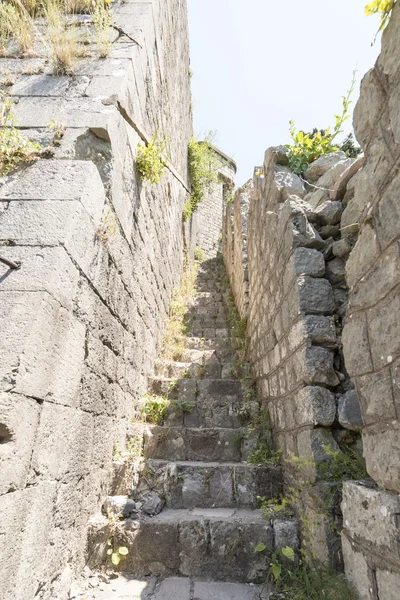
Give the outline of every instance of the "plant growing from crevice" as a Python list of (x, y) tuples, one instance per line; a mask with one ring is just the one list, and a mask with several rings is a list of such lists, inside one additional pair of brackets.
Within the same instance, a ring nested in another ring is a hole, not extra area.
[(248, 463), (258, 465), (264, 465), (275, 464), (279, 463), (281, 458), (282, 450), (270, 450), (268, 442), (259, 442), (256, 449), (248, 456), (247, 461)]
[(141, 415), (145, 422), (152, 424), (158, 425), (162, 425), (164, 421), (168, 408), (170, 404), (170, 400), (167, 397), (149, 394), (145, 394), (145, 403), (141, 410)]
[(194, 250), (194, 258), (197, 262), (201, 263), (208, 259), (206, 257), (206, 256), (204, 252), (201, 248), (197, 247)]
[(16, 127), (17, 122), (12, 113), (12, 104), (5, 96), (0, 95), (0, 176), (4, 176), (17, 167), (20, 163), (28, 163), (33, 161), (42, 148), (38, 143), (32, 142), (19, 131)]
[(104, 58), (108, 56), (111, 50), (110, 34), (112, 23), (112, 15), (103, 1), (96, 1), (92, 18), (96, 33), (97, 39), (98, 52), (100, 57)]
[[(285, 600), (340, 600), (357, 600), (358, 595), (355, 589), (345, 578), (343, 574), (327, 569), (317, 561), (312, 565), (307, 565), (303, 559), (297, 560), (293, 548), (287, 546), (281, 549), (276, 549), (271, 555), (270, 566), (267, 584), (271, 582), (277, 591), (282, 593)], [(259, 543), (255, 548), (254, 552), (263, 553), (267, 548), (264, 543)]]
[(77, 39), (77, 29), (75, 25), (68, 26), (65, 9), (57, 0), (45, 0), (43, 6), (43, 10), (48, 26), (48, 30), (46, 36), (46, 41), (50, 52), (55, 74), (60, 75), (64, 75), (71, 74), (76, 61), (80, 53), (79, 46)]
[(191, 300), (195, 293), (195, 282), (199, 266), (198, 263), (191, 264), (185, 259), (180, 286), (173, 291), (172, 300), (170, 307), (170, 316), (168, 320), (165, 333), (162, 344), (162, 360), (182, 361), (187, 347), (187, 328), (185, 316)]
[(396, 0), (374, 0), (365, 6), (365, 15), (367, 16), (375, 14), (380, 14), (380, 24), (379, 31), (384, 29), (388, 23)]
[(345, 96), (342, 97), (342, 111), (340, 115), (335, 115), (335, 124), (331, 134), (331, 128), (329, 127), (325, 130), (320, 130), (314, 129), (312, 133), (307, 133), (297, 130), (293, 121), (290, 121), (290, 135), (292, 139), (292, 144), (287, 144), (289, 167), (296, 173), (301, 174), (307, 169), (308, 165), (321, 156), (325, 154), (337, 151), (340, 147), (333, 143), (335, 139), (342, 131), (342, 126), (349, 118), (349, 109), (352, 102), (351, 97), (354, 90), (356, 79), (354, 70), (350, 88)]
[(0, 45), (4, 54), (6, 44), (10, 37), (13, 37), (19, 45), (21, 53), (25, 56), (29, 56), (32, 52), (34, 43), (34, 33), (33, 22), (29, 15), (22, 5), (17, 0), (9, 2), (2, 0), (0, 3)]
[(106, 212), (102, 219), (102, 222), (96, 232), (97, 237), (104, 243), (108, 242), (110, 234), (112, 236), (116, 234), (117, 230), (117, 222), (113, 212), (109, 206)]
[(190, 219), (204, 198), (206, 192), (210, 185), (218, 181), (218, 174), (219, 162), (216, 154), (211, 145), (213, 138), (213, 134), (209, 133), (205, 138), (204, 142), (200, 142), (194, 138), (191, 139), (188, 146), (188, 165), (191, 188), (191, 193), (183, 208), (183, 220), (186, 221)]
[(136, 157), (136, 167), (142, 178), (148, 181), (152, 184), (158, 183), (163, 175), (169, 158), (167, 152), (167, 140), (158, 138), (157, 134), (154, 135), (146, 145), (138, 144), (138, 149)]

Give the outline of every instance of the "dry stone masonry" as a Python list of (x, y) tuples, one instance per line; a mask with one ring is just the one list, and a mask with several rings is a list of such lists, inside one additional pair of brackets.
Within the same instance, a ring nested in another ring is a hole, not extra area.
[[(399, 597), (400, 572), (399, 551), (399, 491), (398, 412), (399, 298), (399, 160), (398, 98), (400, 91), (400, 49), (398, 33), (400, 26), (400, 6), (395, 5), (391, 22), (383, 36), (382, 52), (374, 68), (364, 78), (354, 118), (355, 132), (365, 152), (364, 158), (353, 160), (338, 152), (318, 158), (300, 178), (288, 168), (285, 147), (271, 148), (266, 152), (263, 166), (256, 169), (253, 181), (236, 193), (234, 205), (226, 210), (223, 229), (224, 258), (238, 308), (247, 315), (251, 362), (262, 400), (269, 408), (276, 447), (283, 449), (283, 455), (311, 458), (317, 464), (326, 459), (326, 447), (363, 451), (370, 479), (346, 482), (343, 487), (342, 516), (337, 506), (328, 520), (325, 511), (316, 518), (320, 502), (310, 512), (310, 494), (303, 495), (300, 514), (308, 523), (303, 529), (304, 540), (325, 563), (343, 555), (347, 576), (355, 585), (362, 600), (394, 600)], [(296, 480), (298, 471), (289, 460), (285, 468), (288, 484)], [(244, 283), (249, 280), (248, 309), (244, 310)], [(248, 207), (247, 227), (239, 226), (246, 203)], [(341, 542), (328, 521), (334, 522), (337, 531), (343, 529)], [(247, 245), (247, 257), (241, 258)]]
[[(296, 521), (275, 518), (269, 521), (258, 508), (258, 497), (275, 498), (283, 492), (280, 466), (247, 464), (246, 460), (254, 447), (246, 427), (248, 421), (243, 412), (244, 393), (243, 384), (231, 374), (234, 353), (230, 346), (227, 325), (224, 314), (222, 281), (223, 270), (213, 258), (202, 265), (198, 279), (198, 290), (191, 309), (188, 349), (182, 362), (160, 361), (156, 367), (155, 377), (150, 379), (150, 394), (169, 393), (170, 403), (164, 424), (144, 428), (144, 462), (140, 468), (139, 476), (130, 480), (126, 488), (116, 487), (120, 495), (107, 498), (103, 506), (103, 516), (95, 515), (90, 524), (89, 546), (92, 552), (91, 566), (98, 566), (106, 561), (107, 541), (110, 535), (109, 511), (121, 518), (113, 531), (114, 547), (127, 546), (129, 553), (119, 566), (120, 571), (142, 575), (169, 576), (173, 575), (236, 582), (263, 583), (269, 570), (268, 557), (274, 549), (289, 546), (296, 550), (298, 546)], [(255, 553), (254, 549), (260, 542), (266, 545), (266, 553)]]

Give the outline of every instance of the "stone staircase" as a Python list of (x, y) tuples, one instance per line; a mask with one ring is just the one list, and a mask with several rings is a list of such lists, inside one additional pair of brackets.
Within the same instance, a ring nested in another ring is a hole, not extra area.
[[(144, 431), (144, 459), (138, 480), (132, 489), (126, 490), (131, 499), (119, 515), (125, 517), (113, 525), (114, 545), (128, 547), (129, 553), (118, 565), (117, 570), (141, 576), (154, 575), (158, 577), (183, 576), (199, 579), (249, 583), (265, 582), (269, 568), (268, 557), (276, 547), (299, 546), (296, 522), (278, 519), (268, 520), (258, 508), (258, 497), (273, 498), (282, 494), (282, 474), (279, 465), (255, 465), (245, 462), (258, 441), (248, 429), (248, 416), (244, 410), (244, 386), (232, 376), (232, 363), (236, 353), (231, 349), (224, 305), (223, 267), (217, 260), (209, 260), (200, 266), (196, 287), (197, 291), (188, 315), (188, 347), (182, 362), (159, 361), (156, 366), (155, 375), (149, 382), (149, 394), (168, 394), (170, 403), (163, 425), (147, 426)], [(97, 560), (104, 560), (104, 541), (109, 523), (104, 516), (93, 520), (90, 529), (90, 546), (97, 549)], [(261, 541), (266, 545), (266, 551), (258, 554), (253, 550)], [(150, 509), (146, 516), (141, 509), (146, 499)], [(108, 498), (109, 505), (121, 503), (119, 498)]]

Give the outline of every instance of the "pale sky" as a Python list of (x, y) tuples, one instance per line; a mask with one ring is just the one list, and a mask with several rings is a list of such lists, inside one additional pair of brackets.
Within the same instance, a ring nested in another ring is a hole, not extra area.
[[(350, 86), (353, 69), (358, 69), (353, 108), (358, 95), (361, 77), (374, 65), (380, 49), (380, 35), (371, 47), (379, 26), (379, 16), (364, 17), (364, 7), (369, 0), (188, 0), (191, 50), (192, 84), (195, 134), (201, 138), (208, 131), (216, 131), (215, 144), (238, 163), (237, 185), (241, 185), (252, 176), (254, 166), (262, 164), (265, 148), (289, 142), (288, 121), (293, 118), (298, 129), (309, 131), (314, 127), (323, 128), (334, 124), (333, 114), (340, 114), (342, 104), (341, 99)], [(350, 120), (345, 125), (349, 131), (352, 125)]]

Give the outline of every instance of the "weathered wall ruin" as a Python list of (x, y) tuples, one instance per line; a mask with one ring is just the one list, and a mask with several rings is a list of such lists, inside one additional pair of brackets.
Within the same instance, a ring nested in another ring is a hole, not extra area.
[(348, 315), (343, 333), (343, 345), (346, 367), (355, 384), (361, 408), (363, 424), (362, 437), (368, 473), (378, 485), (353, 482), (345, 484), (343, 505), (344, 529), (342, 538), (348, 576), (357, 584), (361, 600), (393, 600), (399, 596), (400, 576), (399, 536), (400, 532), (400, 469), (399, 422), (400, 400), (399, 376), (400, 370), (400, 206), (399, 198), (400, 182), (400, 130), (399, 111), (400, 89), (400, 6), (396, 4), (389, 24), (382, 38), (382, 51), (376, 65), (363, 79), (360, 99), (355, 110), (354, 123), (356, 135), (365, 152), (365, 166), (356, 178), (354, 196), (343, 215), (342, 224), (349, 229), (359, 228), (359, 234), (346, 266), (346, 276), (349, 287)]
[[(23, 264), (18, 271), (0, 265), (0, 355), (0, 537), (2, 541), (0, 572), (2, 600), (24, 600), (61, 597), (74, 574), (83, 566), (88, 517), (100, 507), (112, 480), (111, 461), (116, 448), (124, 449), (126, 430), (153, 366), (173, 288), (179, 281), (183, 255), (182, 208), (188, 196), (187, 147), (192, 132), (190, 98), (186, 3), (182, 0), (139, 2), (132, 0), (113, 6), (113, 20), (125, 35), (115, 34), (111, 55), (107, 59), (89, 58), (81, 60), (73, 76), (55, 77), (45, 57), (26, 59), (15, 58), (1, 59), (0, 67), (11, 72), (16, 82), (9, 90), (19, 124), (30, 138), (48, 144), (55, 134), (48, 129), (52, 119), (67, 126), (65, 133), (51, 160), (42, 159), (4, 178), (0, 188), (0, 255)], [(151, 186), (136, 175), (135, 158), (138, 143), (148, 139), (156, 131), (168, 139), (172, 165), (159, 185)], [(43, 74), (23, 74), (37, 71), (40, 66)]]
[[(224, 256), (237, 304), (242, 313), (244, 303), (242, 288), (247, 278), (243, 261), (235, 259), (243, 252), (246, 237), (248, 250), (249, 307), (248, 314), (249, 355), (261, 396), (269, 409), (275, 445), (283, 450), (283, 456), (309, 457), (317, 464), (326, 459), (325, 448), (351, 448), (360, 453), (362, 446), (358, 433), (361, 429), (367, 469), (374, 481), (346, 482), (343, 490), (343, 513), (342, 553), (348, 578), (354, 582), (362, 600), (393, 600), (398, 597), (399, 575), (398, 392), (396, 367), (399, 355), (399, 240), (400, 233), (398, 191), (399, 145), (398, 96), (400, 91), (400, 7), (396, 4), (389, 26), (383, 35), (382, 53), (374, 69), (364, 77), (354, 122), (357, 137), (365, 152), (365, 157), (355, 162), (337, 153), (319, 159), (309, 167), (302, 179), (293, 174), (288, 168), (285, 148), (267, 149), (263, 168), (256, 171), (252, 190), (238, 190), (233, 207), (227, 207), (224, 224)], [(340, 550), (339, 539), (321, 514), (308, 542), (323, 561), (329, 562)], [(241, 221), (241, 207), (249, 203), (248, 226), (242, 233), (236, 223)], [(303, 514), (308, 519), (308, 529), (317, 521), (304, 498)], [(340, 531), (342, 519), (337, 509), (329, 518)], [(287, 464), (288, 482), (297, 477), (295, 471)]]
[(219, 165), (218, 176), (218, 180), (207, 188), (203, 201), (199, 205), (197, 210), (194, 216), (194, 220), (198, 229), (196, 240), (197, 245), (204, 253), (206, 257), (211, 258), (215, 257), (222, 248), (222, 224), (225, 205), (234, 188), (234, 179), (236, 171), (236, 165), (233, 160), (229, 158), (215, 147), (213, 147), (216, 154)]

